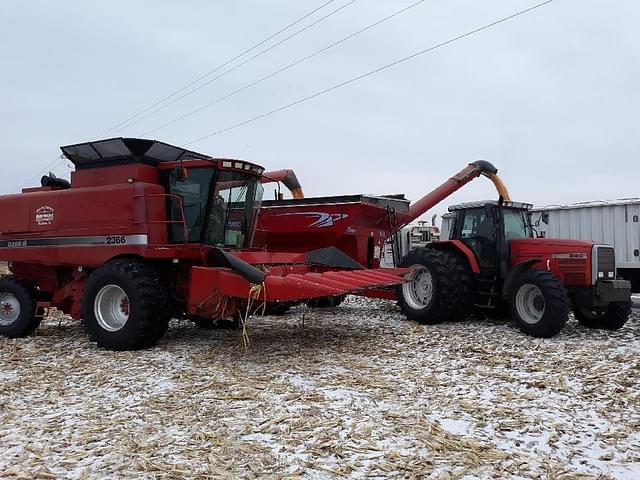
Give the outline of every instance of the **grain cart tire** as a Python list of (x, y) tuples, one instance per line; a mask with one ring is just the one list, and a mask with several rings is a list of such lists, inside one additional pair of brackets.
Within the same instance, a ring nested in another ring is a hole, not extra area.
[(550, 272), (543, 270), (532, 269), (524, 271), (515, 281), (510, 291), (510, 305), (512, 317), (521, 331), (531, 336), (541, 338), (548, 338), (554, 336), (564, 328), (568, 317), (569, 309), (569, 301), (566, 290), (558, 278)]
[(581, 325), (590, 328), (609, 330), (617, 330), (623, 327), (627, 321), (631, 312), (631, 302), (612, 302), (606, 307), (597, 309), (585, 307), (576, 307), (574, 310), (574, 315)]
[(82, 304), (82, 320), (91, 340), (96, 342), (99, 347), (111, 350), (137, 350), (150, 347), (156, 344), (167, 331), (169, 319), (168, 292), (163, 282), (152, 267), (140, 261), (131, 259), (119, 259), (108, 263), (94, 271), (89, 278), (84, 290)]
[(315, 308), (333, 308), (338, 306), (343, 303), (346, 298), (346, 294), (341, 295), (325, 297), (322, 297), (311, 299), (307, 302), (308, 306)]
[(35, 317), (36, 309), (36, 291), (30, 284), (22, 280), (12, 276), (3, 276), (0, 280), (0, 335), (11, 338), (18, 338), (25, 337), (33, 333), (37, 329), (42, 319)]
[(401, 261), (401, 268), (410, 268), (414, 269), (408, 276), (409, 280), (399, 288), (398, 296), (401, 309), (408, 319), (416, 321), (422, 324), (435, 324), (450, 320), (461, 320), (471, 315), (473, 300), (473, 279), (469, 268), (464, 258), (455, 252), (429, 248), (415, 249)]

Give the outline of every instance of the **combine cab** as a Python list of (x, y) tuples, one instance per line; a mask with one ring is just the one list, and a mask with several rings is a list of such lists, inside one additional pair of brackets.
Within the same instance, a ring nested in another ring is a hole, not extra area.
[(33, 333), (51, 306), (82, 320), (91, 338), (103, 347), (117, 350), (145, 348), (154, 344), (165, 334), (171, 315), (189, 317), (200, 324), (236, 318), (242, 313), (249, 314), (250, 305), (265, 302), (271, 306), (401, 285), (403, 271), (368, 270), (336, 248), (279, 249), (251, 248), (262, 197), (263, 167), (244, 161), (215, 158), (152, 140), (117, 138), (62, 147), (62, 152), (76, 167), (70, 182), (45, 176), (41, 187), (24, 189), (22, 193), (0, 197), (0, 208), (5, 213), (0, 221), (0, 260), (8, 261), (11, 274), (0, 279), (0, 334), (18, 338)]

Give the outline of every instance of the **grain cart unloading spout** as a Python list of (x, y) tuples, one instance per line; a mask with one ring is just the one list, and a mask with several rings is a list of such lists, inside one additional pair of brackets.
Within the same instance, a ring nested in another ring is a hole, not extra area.
[(263, 173), (263, 176), (261, 182), (263, 183), (282, 182), (291, 193), (294, 199), (304, 198), (304, 193), (300, 184), (294, 171), (290, 169), (283, 169), (285, 170), (272, 171)]
[(414, 203), (410, 206), (408, 216), (402, 218), (402, 226), (406, 225), (419, 217), (446, 198), (454, 193), (468, 183), (481, 175), (490, 179), (493, 183), (499, 195), (505, 201), (511, 201), (506, 187), (497, 174), (498, 170), (493, 164), (485, 160), (479, 160), (472, 163)]

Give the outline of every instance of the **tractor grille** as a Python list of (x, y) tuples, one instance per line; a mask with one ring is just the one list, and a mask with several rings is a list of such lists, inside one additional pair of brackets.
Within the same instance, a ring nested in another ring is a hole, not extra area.
[(598, 271), (606, 272), (610, 272), (615, 271), (615, 252), (613, 248), (609, 247), (598, 247)]
[(615, 279), (616, 266), (615, 265), (615, 252), (613, 247), (597, 247), (596, 256), (596, 275), (594, 281), (598, 279), (611, 280)]

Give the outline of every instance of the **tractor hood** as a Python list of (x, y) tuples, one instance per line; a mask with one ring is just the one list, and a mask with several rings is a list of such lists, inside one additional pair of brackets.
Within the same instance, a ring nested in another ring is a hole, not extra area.
[(594, 243), (590, 241), (585, 241), (565, 239), (541, 238), (523, 238), (511, 240), (511, 256), (523, 257), (526, 256), (530, 258), (545, 257), (571, 258), (572, 254), (576, 254), (574, 258), (585, 258), (584, 255), (590, 256)]
[(563, 238), (516, 238), (511, 241), (511, 251), (522, 251), (544, 253), (570, 252), (575, 250), (577, 252), (591, 252), (594, 242), (582, 240), (570, 240)]

